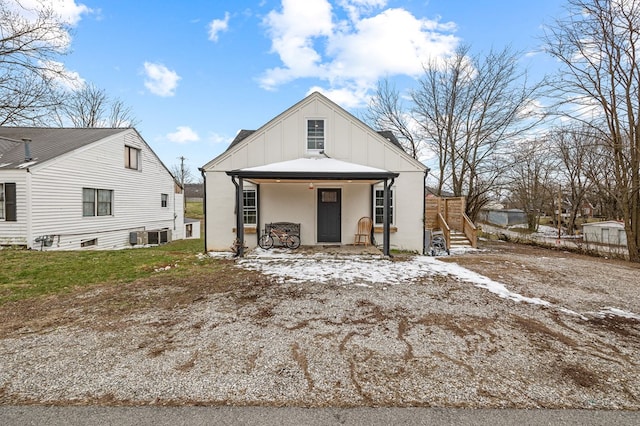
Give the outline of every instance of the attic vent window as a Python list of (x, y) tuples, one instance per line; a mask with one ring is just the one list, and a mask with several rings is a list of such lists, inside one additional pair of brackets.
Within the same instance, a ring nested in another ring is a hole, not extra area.
[(324, 120), (316, 119), (307, 120), (307, 150), (312, 151), (320, 151), (324, 149), (325, 136), (324, 127)]

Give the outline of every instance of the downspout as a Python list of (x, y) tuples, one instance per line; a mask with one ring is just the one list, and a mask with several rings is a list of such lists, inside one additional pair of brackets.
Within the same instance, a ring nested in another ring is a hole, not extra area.
[[(207, 200), (206, 196), (207, 192), (206, 183), (206, 174), (204, 168), (199, 168), (200, 171), (203, 178), (203, 204), (204, 226), (204, 253), (207, 253), (207, 221), (208, 223), (207, 216)], [(186, 195), (185, 198), (186, 200)]]
[(423, 250), (422, 254), (425, 255), (427, 254), (426, 239), (426, 234), (427, 230), (426, 225), (426, 207), (427, 185), (427, 179), (431, 169), (427, 167), (425, 171), (424, 179), (422, 205), (423, 239)]
[[(32, 175), (30, 169), (26, 167), (26, 177), (25, 181), (26, 191), (26, 227), (27, 231), (26, 240), (26, 246), (28, 250), (32, 249), (33, 241), (34, 241), (33, 236), (32, 211)], [(16, 214), (17, 212), (17, 199), (16, 201)]]
[(384, 193), (384, 215), (383, 244), (383, 255), (386, 256), (391, 257), (390, 250), (390, 207), (390, 189), (393, 185), (396, 179), (391, 178), (390, 182), (387, 186), (387, 181), (385, 178)]
[(236, 177), (232, 175), (232, 181), (236, 189), (236, 238), (238, 243), (237, 248), (236, 257), (244, 257), (244, 233), (243, 210), (243, 181), (240, 177), (236, 182)]

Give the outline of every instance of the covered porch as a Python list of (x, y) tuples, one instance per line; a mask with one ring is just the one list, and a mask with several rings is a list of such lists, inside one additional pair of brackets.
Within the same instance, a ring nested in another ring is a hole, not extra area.
[[(300, 224), (300, 238), (303, 246), (352, 246), (358, 219), (363, 216), (374, 217), (374, 198), (380, 194), (382, 213), (377, 216), (382, 227), (382, 253), (388, 257), (390, 253), (391, 207), (391, 188), (399, 174), (385, 170), (351, 163), (321, 156), (268, 164), (263, 166), (227, 171), (235, 187), (235, 209), (236, 223), (235, 230), (238, 246), (237, 256), (243, 256), (245, 247), (254, 246), (252, 239), (258, 240), (268, 222), (290, 222)], [(247, 211), (247, 193), (254, 210)]]

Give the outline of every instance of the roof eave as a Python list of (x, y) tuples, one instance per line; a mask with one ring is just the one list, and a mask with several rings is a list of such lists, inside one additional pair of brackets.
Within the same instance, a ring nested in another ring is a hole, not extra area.
[(261, 171), (239, 170), (226, 171), (227, 175), (240, 178), (253, 179), (269, 179), (298, 180), (303, 179), (307, 180), (311, 179), (316, 180), (377, 180), (397, 178), (399, 173), (385, 171), (383, 172), (315, 172), (293, 171)]

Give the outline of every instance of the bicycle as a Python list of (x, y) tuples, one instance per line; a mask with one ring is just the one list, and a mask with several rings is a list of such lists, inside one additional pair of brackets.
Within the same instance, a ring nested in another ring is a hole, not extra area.
[(291, 249), (297, 249), (300, 245), (300, 238), (296, 235), (292, 235), (288, 233), (288, 230), (283, 231), (272, 228), (267, 232), (265, 228), (265, 233), (259, 238), (258, 244), (261, 248), (265, 249), (269, 249), (273, 247), (276, 239), (281, 243), (279, 244)]

